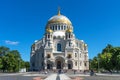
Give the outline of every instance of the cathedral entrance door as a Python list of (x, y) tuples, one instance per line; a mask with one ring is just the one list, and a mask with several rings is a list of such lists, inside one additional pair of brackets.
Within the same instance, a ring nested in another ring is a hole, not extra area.
[(70, 60), (68, 60), (68, 69), (72, 69), (73, 67), (73, 62)]
[(64, 65), (65, 61), (63, 57), (59, 56), (57, 56), (55, 61), (56, 67), (56, 69), (63, 69), (64, 67)]
[(47, 62), (47, 69), (52, 69), (53, 67), (53, 62), (49, 60)]
[(72, 69), (72, 65), (70, 64), (68, 64), (68, 69)]
[(50, 64), (47, 64), (47, 69), (50, 69)]
[(61, 61), (57, 61), (57, 69), (61, 69), (62, 68), (61, 65)]

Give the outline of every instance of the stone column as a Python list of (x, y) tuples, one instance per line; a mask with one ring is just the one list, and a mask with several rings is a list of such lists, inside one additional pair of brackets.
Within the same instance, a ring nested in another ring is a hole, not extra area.
[(61, 24), (60, 26), (60, 31), (61, 29)]
[(57, 69), (56, 68), (56, 66), (55, 61), (51, 61), (53, 62), (53, 70)]
[(64, 67), (64, 69), (68, 69), (68, 65), (67, 60), (65, 60)]
[(75, 68), (76, 66), (75, 65), (75, 61), (73, 61), (73, 69), (77, 69)]
[(58, 29), (58, 24), (57, 26), (57, 31)]

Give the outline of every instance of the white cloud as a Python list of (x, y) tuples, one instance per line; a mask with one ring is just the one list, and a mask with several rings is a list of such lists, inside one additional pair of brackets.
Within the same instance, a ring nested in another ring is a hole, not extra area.
[(18, 45), (19, 43), (20, 42), (16, 41), (5, 40), (5, 43), (11, 45)]

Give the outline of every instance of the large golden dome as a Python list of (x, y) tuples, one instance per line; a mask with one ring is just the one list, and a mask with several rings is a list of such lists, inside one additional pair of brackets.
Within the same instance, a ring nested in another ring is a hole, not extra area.
[(65, 16), (60, 14), (60, 11), (58, 11), (58, 14), (52, 17), (48, 20), (48, 24), (53, 23), (64, 23), (68, 25), (71, 25), (72, 24), (70, 20)]

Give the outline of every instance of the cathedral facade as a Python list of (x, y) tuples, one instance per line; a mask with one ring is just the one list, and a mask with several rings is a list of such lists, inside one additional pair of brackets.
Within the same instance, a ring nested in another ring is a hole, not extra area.
[(88, 50), (88, 47), (86, 43), (82, 40), (80, 40), (76, 38), (74, 33), (73, 32), (73, 27), (71, 21), (65, 16), (60, 14), (60, 11), (58, 11), (58, 14), (50, 18), (47, 23), (45, 29), (46, 30), (44, 35), (43, 38), (37, 41), (35, 41), (31, 47), (30, 60), (30, 68), (31, 70), (48, 69), (53, 69), (51, 70), (58, 69), (66, 69), (83, 70), (89, 70)]

